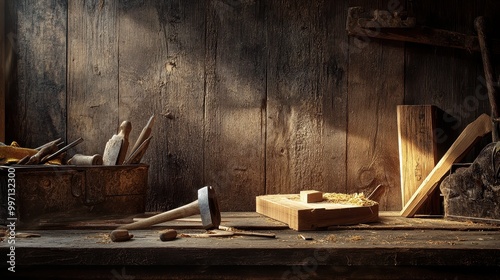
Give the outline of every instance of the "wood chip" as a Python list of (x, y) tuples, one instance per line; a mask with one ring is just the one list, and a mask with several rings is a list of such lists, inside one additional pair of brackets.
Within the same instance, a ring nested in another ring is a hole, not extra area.
[(18, 232), (20, 233), (16, 233), (15, 237), (18, 238), (26, 238), (41, 237), (41, 235), (40, 234), (32, 233), (28, 233)]

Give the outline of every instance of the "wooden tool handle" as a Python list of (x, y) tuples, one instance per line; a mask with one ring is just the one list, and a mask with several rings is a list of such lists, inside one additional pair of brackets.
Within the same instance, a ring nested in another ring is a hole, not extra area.
[(40, 162), (40, 163), (44, 163), (56, 158), (63, 153), (82, 142), (83, 142), (83, 139), (81, 137), (64, 147), (54, 153), (43, 158)]
[[(485, 77), (489, 101), (490, 101), (491, 115), (493, 122), (498, 122), (498, 118), (500, 117), (500, 113), (498, 107), (498, 92), (495, 86), (494, 77), (494, 71), (491, 62), (490, 54), (487, 42), (486, 30), (484, 17), (481, 16), (476, 18), (474, 22), (476, 30), (478, 34), (478, 39), (481, 51), (483, 66)], [(492, 141), (495, 142), (500, 141), (499, 128), (494, 124), (492, 134)]]
[(140, 147), (142, 143), (148, 139), (151, 133), (152, 127), (154, 123), (155, 117), (155, 115), (151, 116), (146, 125), (141, 132), (134, 145), (131, 151), (131, 153), (133, 153)]
[(221, 230), (231, 232), (235, 235), (252, 236), (261, 237), (274, 238), (277, 236), (273, 233), (264, 233), (248, 231), (238, 230), (232, 227), (222, 226), (220, 224), (219, 229)]
[(119, 229), (126, 229), (130, 230), (135, 229), (143, 229), (153, 225), (173, 220), (186, 217), (197, 214), (200, 214), (200, 208), (199, 210), (198, 199), (186, 205), (156, 215), (136, 222), (125, 225), (119, 227)]
[(120, 125), (118, 134), (122, 136), (128, 135), (130, 132), (132, 128), (131, 122), (127, 120), (124, 120)]
[(127, 152), (129, 145), (129, 140), (128, 140), (130, 132), (132, 128), (130, 121), (123, 121), (121, 125), (120, 126), (120, 130), (118, 135), (122, 140), (122, 141), (119, 152), (118, 157), (116, 164), (119, 165), (123, 164), (125, 160)]
[(138, 164), (142, 158), (149, 145), (150, 139), (151, 141), (152, 136), (151, 136), (144, 141), (141, 144), (138, 148), (134, 150), (124, 162), (123, 164)]
[(236, 231), (235, 230), (234, 235), (249, 236), (263, 237), (270, 238), (276, 238), (276, 235), (272, 233), (264, 233), (256, 232), (240, 231)]
[(61, 138), (59, 138), (57, 139), (52, 141), (45, 144), (41, 146), (36, 148), (36, 150), (40, 150), (43, 149), (43, 148), (51, 145), (54, 144), (58, 145), (63, 143)]
[(51, 144), (46, 146), (45, 146), (41, 149), (26, 162), (26, 165), (36, 164), (40, 163), (43, 158), (57, 151), (57, 145), (55, 142)]

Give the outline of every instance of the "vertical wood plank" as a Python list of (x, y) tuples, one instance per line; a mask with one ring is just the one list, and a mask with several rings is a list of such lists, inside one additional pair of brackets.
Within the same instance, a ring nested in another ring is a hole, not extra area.
[(435, 108), (431, 106), (411, 106), (406, 105), (402, 106), (397, 106), (398, 135), (399, 148), (401, 182), (402, 200), (402, 205), (404, 206), (437, 162), (437, 149), (434, 131), (436, 123), (435, 121)]
[(15, 85), (9, 89), (6, 100), (6, 128), (8, 141), (17, 140), (22, 146), (34, 147), (59, 137), (65, 138), (66, 132), (66, 47), (67, 17), (67, 2), (62, 0), (47, 0), (43, 1), (9, 1), (10, 9), (15, 12), (12, 38), (16, 45), (16, 79)]
[(311, 189), (342, 192), (346, 191), (345, 163), (346, 127), (346, 69), (347, 65), (346, 54), (342, 47), (346, 45), (345, 25), (346, 9), (346, 2), (336, 1), (271, 1), (269, 5), (267, 32), (269, 54), (267, 65), (267, 118), (266, 177), (266, 193), (299, 193), (300, 190)]
[[(348, 192), (359, 192), (370, 193), (378, 184), (386, 185), (386, 191), (380, 203), (380, 210), (401, 210), (401, 201), (397, 130), (397, 119), (396, 106), (403, 103), (404, 91), (404, 48), (402, 43), (385, 41), (381, 42), (376, 42), (367, 37), (363, 38), (352, 37), (349, 42), (348, 107), (347, 177)], [(389, 10), (395, 7), (388, 7), (388, 1), (349, 1), (349, 6), (361, 6), (368, 10), (373, 9)]]
[(126, 1), (119, 1), (119, 94), (119, 119), (129, 119), (132, 123), (131, 142), (133, 143), (151, 115), (156, 113), (156, 119), (152, 132), (153, 139), (142, 162), (150, 164), (149, 181), (150, 191), (148, 195), (147, 208), (151, 210), (161, 210), (170, 209), (193, 201), (197, 196), (197, 190), (203, 186), (203, 147), (205, 28), (205, 1)]
[(0, 142), (5, 142), (5, 101), (6, 79), (7, 67), (5, 51), (6, 42), (5, 23), (6, 14), (5, 7), (5, 0), (0, 0)]
[(97, 154), (103, 154), (106, 142), (116, 132), (118, 125), (118, 66), (117, 1), (91, 1), (77, 0), (68, 2), (68, 121), (68, 142), (81, 137), (85, 140), (70, 152), (92, 155)]
[(216, 187), (221, 194), (219, 201), (222, 211), (255, 211), (255, 197), (265, 193), (265, 154), (266, 118), (265, 98), (266, 90), (265, 5), (265, 1), (253, 0), (251, 1), (211, 1), (208, 6), (206, 67), (205, 142), (204, 157), (206, 182)]
[[(439, 130), (438, 108), (431, 105), (399, 105), (397, 109), (398, 135), (400, 165), (402, 205), (404, 207), (422, 183), (438, 162), (440, 158), (438, 157), (440, 149), (443, 143), (438, 143)], [(439, 192), (434, 192), (427, 198), (427, 202), (422, 205), (417, 213), (420, 214), (433, 214), (437, 215), (441, 214), (441, 201)]]

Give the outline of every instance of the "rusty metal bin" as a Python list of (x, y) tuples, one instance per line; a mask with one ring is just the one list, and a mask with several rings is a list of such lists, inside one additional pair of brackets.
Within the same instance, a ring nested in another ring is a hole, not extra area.
[[(91, 218), (95, 218), (112, 215), (118, 215), (142, 213), (145, 211), (145, 202), (148, 183), (148, 165), (139, 164), (137, 165), (102, 166), (5, 166), (0, 166), (0, 222), (5, 225), (9, 217), (15, 214), (17, 225), (22, 226), (33, 226), (38, 224), (42, 221), (47, 222)], [(9, 212), (9, 192), (11, 193), (15, 190), (15, 200), (10, 206), (14, 206), (14, 211)]]

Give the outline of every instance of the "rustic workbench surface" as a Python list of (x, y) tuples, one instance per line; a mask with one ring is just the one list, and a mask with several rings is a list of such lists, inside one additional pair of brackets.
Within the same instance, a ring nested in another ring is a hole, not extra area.
[[(107, 279), (150, 279), (155, 277), (188, 278), (193, 272), (200, 278), (239, 278), (244, 274), (256, 278), (306, 279), (310, 276), (325, 277), (333, 273), (344, 278), (366, 278), (370, 275), (382, 275), (386, 278), (413, 278), (415, 271), (425, 269), (425, 275), (436, 278), (468, 274), (488, 278), (499, 275), (500, 259), (500, 226), (449, 221), (439, 218), (419, 218), (407, 219), (399, 217), (392, 213), (381, 213), (380, 223), (351, 226), (333, 227), (323, 231), (299, 232), (288, 229), (282, 224), (255, 213), (222, 213), (222, 223), (247, 230), (277, 234), (275, 239), (249, 236), (214, 237), (205, 238), (179, 237), (173, 241), (163, 242), (159, 240), (159, 231), (165, 228), (176, 228), (180, 234), (202, 233), (196, 217), (170, 222), (148, 230), (130, 231), (135, 236), (130, 242), (112, 243), (107, 235), (116, 224), (95, 222), (75, 223), (65, 229), (18, 230), (41, 235), (30, 238), (17, 237), (15, 245), (16, 275), (57, 277), (61, 273), (76, 279), (99, 275)], [(10, 245), (4, 240), (0, 244), (0, 252), (4, 256), (9, 253)], [(2, 274), (8, 271), (3, 261)], [(304, 240), (301, 235), (313, 239)]]

